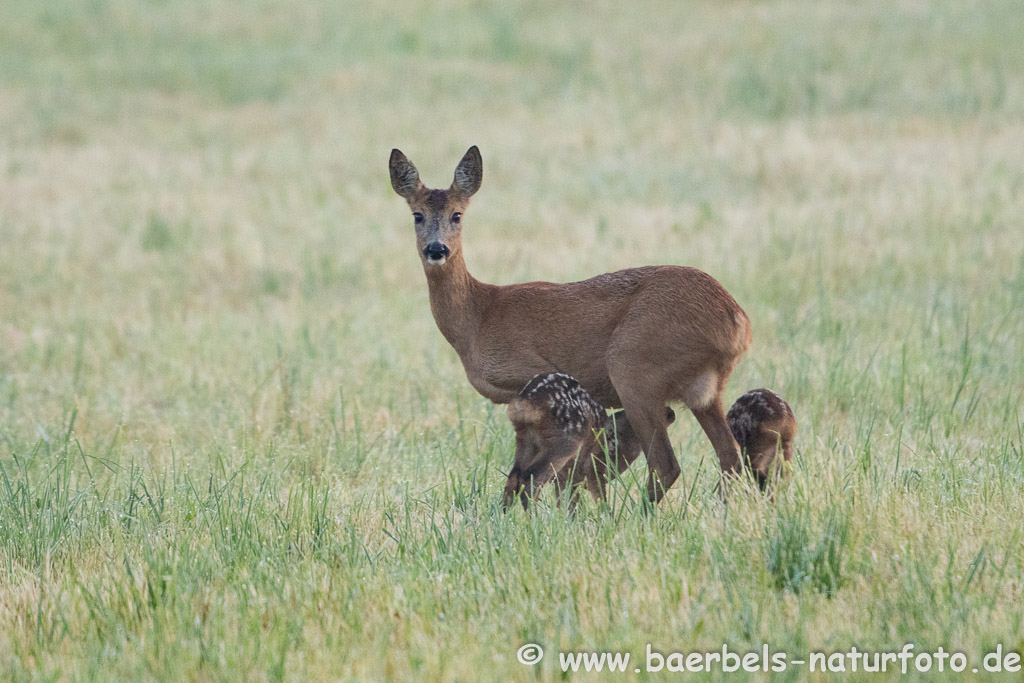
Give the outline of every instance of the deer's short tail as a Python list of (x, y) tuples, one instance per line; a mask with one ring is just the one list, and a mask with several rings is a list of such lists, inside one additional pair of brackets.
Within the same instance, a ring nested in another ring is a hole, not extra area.
[(751, 323), (748, 316), (741, 308), (737, 307), (732, 316), (736, 331), (734, 338), (735, 342), (733, 349), (736, 357), (742, 356), (750, 347), (753, 339)]

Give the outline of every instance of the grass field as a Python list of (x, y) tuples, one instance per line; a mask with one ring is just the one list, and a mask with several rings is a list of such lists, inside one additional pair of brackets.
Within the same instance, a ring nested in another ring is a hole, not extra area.
[[(1017, 0), (981, 2), (810, 2), (391, 3), (57, 0), (5, 3), (0, 22), (0, 679), (73, 680), (561, 680), (558, 651), (623, 651), (640, 663), (649, 642), (655, 650), (812, 651), (959, 650), (977, 667), (990, 649), (1024, 650), (1024, 5)], [(457, 160), (471, 143), (482, 149), (486, 176), (463, 228), (469, 269), (485, 281), (572, 280), (635, 264), (694, 264), (718, 278), (752, 317), (755, 342), (731, 379), (727, 401), (756, 386), (772, 386), (790, 401), (800, 423), (795, 472), (772, 504), (748, 490), (719, 501), (713, 450), (688, 413), (669, 430), (684, 473), (654, 516), (639, 509), (642, 462), (617, 483), (607, 509), (587, 503), (574, 518), (548, 500), (532, 513), (501, 514), (498, 501), (515, 445), (504, 411), (477, 396), (432, 320), (407, 208), (387, 182), (389, 149), (405, 150), (430, 186), (447, 186)], [(541, 644), (547, 656), (531, 668), (515, 658), (523, 643)], [(778, 680), (806, 678), (807, 668), (791, 667)]]

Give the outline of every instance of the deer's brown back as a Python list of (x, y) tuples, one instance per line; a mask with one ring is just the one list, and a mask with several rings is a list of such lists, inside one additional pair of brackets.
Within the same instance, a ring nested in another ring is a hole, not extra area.
[(494, 288), (489, 305), (482, 311), (473, 345), (463, 362), (471, 383), (489, 399), (507, 403), (534, 375), (555, 371), (574, 376), (600, 404), (613, 408), (622, 405), (609, 376), (608, 351), (614, 337), (640, 340), (650, 358), (664, 358), (667, 363), (677, 363), (682, 358), (692, 358), (691, 366), (730, 364), (748, 348), (751, 337), (749, 319), (725, 289), (709, 275), (692, 268), (672, 266), (652, 266), (613, 272), (579, 282), (561, 284), (534, 282)]

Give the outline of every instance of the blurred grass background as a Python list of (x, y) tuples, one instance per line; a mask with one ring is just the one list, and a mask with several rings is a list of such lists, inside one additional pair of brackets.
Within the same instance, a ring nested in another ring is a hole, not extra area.
[[(499, 678), (556, 677), (556, 649), (712, 649), (893, 647), (907, 643), (963, 649), (974, 658), (997, 642), (1021, 649), (1021, 638), (1024, 324), (1024, 7), (1014, 1), (973, 2), (419, 3), (91, 1), (5, 4), (0, 29), (0, 618), (0, 667), (13, 678)], [(671, 428), (685, 475), (653, 520), (639, 515), (630, 478), (609, 512), (588, 508), (571, 520), (557, 510), (503, 518), (495, 506), (514, 445), (504, 413), (475, 394), (431, 319), (406, 207), (390, 190), (385, 162), (392, 146), (406, 151), (430, 186), (444, 186), (470, 143), (482, 148), (486, 180), (466, 220), (464, 239), (470, 271), (488, 282), (574, 279), (647, 262), (695, 265), (718, 277), (752, 316), (756, 342), (733, 376), (727, 399), (766, 384), (791, 401), (801, 425), (794, 481), (773, 506), (744, 495), (724, 509), (713, 493), (712, 451), (691, 418)], [(515, 663), (514, 650), (526, 640), (545, 644), (550, 657), (536, 670)]]

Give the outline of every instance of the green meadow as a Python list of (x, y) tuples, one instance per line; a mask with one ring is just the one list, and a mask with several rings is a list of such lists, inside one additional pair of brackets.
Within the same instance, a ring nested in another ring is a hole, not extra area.
[[(745, 0), (681, 3), (447, 1), (410, 3), (255, 0), (56, 0), (5, 3), (0, 11), (0, 678), (15, 680), (530, 680), (663, 678), (644, 669), (647, 644), (660, 653), (770, 650), (805, 660), (810, 652), (960, 651), (975, 669), (990, 650), (1024, 651), (1024, 8), (1018, 0), (979, 2)], [(401, 147), (431, 187), (447, 187), (458, 159), (472, 143), (483, 151), (484, 183), (462, 223), (468, 269), (484, 282), (569, 281), (632, 265), (692, 264), (716, 276), (751, 316), (755, 341), (729, 382), (727, 403), (753, 387), (771, 386), (791, 403), (799, 423), (794, 469), (772, 501), (743, 486), (722, 502), (712, 447), (685, 409), (669, 431), (684, 473), (653, 515), (643, 509), (643, 459), (612, 485), (610, 502), (567, 512), (549, 493), (533, 511), (503, 514), (499, 501), (515, 443), (505, 412), (476, 394), (432, 319), (408, 210), (388, 183), (388, 153)], [(562, 672), (558, 652), (630, 652), (627, 674)], [(757, 675), (766, 680), (827, 680), (804, 665)], [(516, 651), (531, 642), (546, 651), (537, 665), (520, 664)], [(735, 679), (720, 668), (675, 679)], [(857, 680), (904, 678), (897, 673), (852, 673)]]

